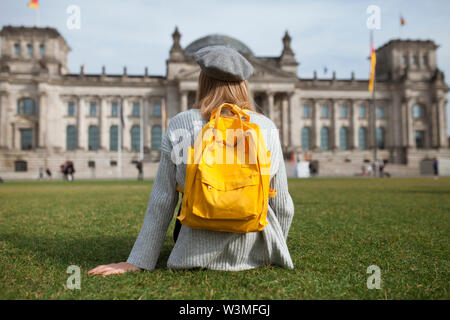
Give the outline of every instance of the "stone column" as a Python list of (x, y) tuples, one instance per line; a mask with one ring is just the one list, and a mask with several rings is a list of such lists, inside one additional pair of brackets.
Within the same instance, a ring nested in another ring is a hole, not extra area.
[(144, 134), (144, 139), (145, 143), (144, 146), (148, 148), (149, 151), (151, 147), (151, 145), (150, 147), (151, 141), (151, 134), (150, 136), (151, 130), (151, 122), (149, 118), (150, 118), (151, 114), (150, 110), (151, 106), (151, 99), (150, 97), (146, 97), (142, 100), (145, 106), (145, 112), (144, 125), (145, 129)]
[(358, 144), (359, 140), (358, 133), (359, 128), (358, 123), (358, 106), (353, 99), (350, 103), (349, 107), (351, 119), (350, 131), (351, 137), (351, 146), (349, 146), (353, 149), (357, 149), (359, 148)]
[(87, 112), (88, 112), (86, 104), (86, 101), (84, 97), (81, 96), (77, 98), (77, 117), (78, 139), (78, 148), (82, 150), (88, 150), (88, 130), (86, 120)]
[(100, 97), (99, 113), (100, 121), (99, 129), (100, 133), (100, 149), (107, 150), (109, 150), (109, 129), (107, 116), (108, 114), (108, 105), (109, 101), (103, 97)]
[(145, 156), (145, 151), (147, 147), (147, 127), (148, 123), (147, 114), (147, 110), (148, 110), (146, 101), (145, 97), (140, 97), (141, 112), (142, 112), (141, 116), (142, 118), (141, 125), (142, 123), (141, 130), (141, 136), (144, 149), (144, 154)]
[(439, 129), (439, 147), (442, 148), (446, 148), (449, 146), (447, 137), (446, 110), (447, 99), (444, 98), (444, 97), (440, 97), (438, 101), (438, 107)]
[(8, 148), (8, 141), (11, 140), (11, 136), (9, 134), (9, 130), (8, 130), (10, 126), (8, 122), (9, 118), (9, 95), (8, 91), (4, 90), (1, 90), (0, 93), (0, 148)]
[(188, 92), (186, 91), (182, 91), (181, 94), (181, 112), (188, 110)]
[(411, 98), (409, 98), (407, 104), (407, 126), (408, 134), (407, 132), (408, 140), (408, 145), (407, 143), (408, 148), (413, 148), (415, 147), (414, 132), (413, 123), (412, 106), (413, 102)]
[(289, 104), (288, 97), (287, 93), (283, 95), (282, 100), (282, 108), (281, 112), (282, 112), (281, 116), (282, 124), (282, 145), (284, 148), (288, 147), (289, 143), (289, 118), (288, 120), (289, 114)]
[(401, 127), (402, 137), (401, 144), (403, 147), (407, 147), (408, 145), (408, 127), (407, 114), (408, 116), (407, 107), (407, 102), (404, 98), (401, 102)]
[(267, 91), (268, 107), (268, 116), (273, 122), (274, 120), (274, 92), (269, 91), (268, 93)]
[(431, 105), (429, 109), (427, 109), (431, 111), (428, 115), (427, 113), (427, 117), (429, 117), (429, 124), (431, 140), (431, 147), (438, 147), (439, 145), (439, 129), (438, 108), (438, 102), (435, 100), (433, 100)]
[(129, 110), (128, 106), (129, 104), (127, 99), (123, 98), (122, 99), (124, 124), (122, 134), (123, 132), (122, 139), (122, 145), (126, 152), (131, 150), (131, 125), (128, 120)]
[(294, 93), (296, 92), (293, 92), (289, 93), (289, 117), (288, 121), (289, 125), (289, 143), (288, 141), (289, 146), (294, 148), (295, 149), (297, 148), (295, 147), (300, 147), (300, 142), (297, 138), (298, 135), (299, 137), (299, 131), (297, 130), (297, 126), (298, 122), (296, 120), (298, 115), (297, 113), (299, 109), (298, 96)]
[(47, 148), (48, 146), (48, 125), (47, 118), (49, 115), (47, 109), (48, 111), (48, 96), (47, 92), (43, 91), (39, 92), (38, 114), (39, 124), (38, 129), (39, 127), (38, 140), (38, 148)]

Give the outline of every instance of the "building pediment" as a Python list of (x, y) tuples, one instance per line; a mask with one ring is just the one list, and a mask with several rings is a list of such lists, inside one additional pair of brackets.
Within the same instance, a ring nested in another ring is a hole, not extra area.
[[(277, 80), (297, 79), (297, 75), (289, 72), (284, 71), (280, 69), (274, 65), (274, 61), (265, 61), (268, 60), (272, 60), (274, 59), (256, 58), (250, 58), (249, 60), (252, 65), (254, 69), (254, 73), (250, 78), (250, 80)], [(178, 74), (176, 78), (183, 80), (197, 80), (199, 76), (200, 72), (200, 67), (197, 67), (193, 70), (181, 70)]]

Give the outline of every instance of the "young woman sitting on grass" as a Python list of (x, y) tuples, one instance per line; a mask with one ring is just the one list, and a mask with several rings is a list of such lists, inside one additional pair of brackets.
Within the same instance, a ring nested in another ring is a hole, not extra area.
[(285, 165), (277, 129), (275, 125), (270, 119), (254, 110), (246, 79), (253, 73), (253, 68), (249, 62), (235, 50), (221, 46), (214, 46), (200, 49), (194, 57), (201, 67), (195, 108), (179, 113), (172, 118), (162, 140), (160, 162), (150, 197), (143, 225), (136, 241), (126, 262), (102, 265), (90, 270), (87, 274), (109, 275), (141, 270), (153, 270), (156, 264), (178, 201), (179, 196), (177, 185), (184, 186), (186, 174), (186, 162), (173, 162), (173, 147), (178, 144), (180, 136), (175, 133), (179, 130), (184, 130), (191, 139), (190, 146), (194, 144), (195, 136), (208, 121), (213, 110), (224, 103), (230, 103), (238, 106), (250, 115), (250, 122), (256, 123), (261, 128), (267, 148), (271, 152), (270, 175), (270, 188), (276, 190), (276, 196), (268, 199), (267, 224), (261, 231), (241, 233), (214, 231), (194, 228), (183, 225), (167, 262), (168, 268), (179, 269), (200, 268), (235, 271), (249, 269), (272, 264), (292, 269), (293, 265), (287, 246), (286, 240), (294, 212), (294, 207), (288, 188)]

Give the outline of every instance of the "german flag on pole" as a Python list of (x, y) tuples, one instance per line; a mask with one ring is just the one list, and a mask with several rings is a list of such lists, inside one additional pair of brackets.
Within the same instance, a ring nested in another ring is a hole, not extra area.
[(402, 15), (400, 17), (400, 25), (402, 26), (406, 25), (406, 21)]
[(27, 6), (31, 8), (38, 9), (39, 9), (39, 6), (38, 1), (40, 0), (30, 0), (30, 2), (28, 2)]
[(371, 58), (370, 56), (371, 64), (371, 70), (369, 82), (369, 91), (372, 92), (373, 92), (375, 76), (376, 57), (376, 53), (373, 45), (373, 41), (371, 38)]

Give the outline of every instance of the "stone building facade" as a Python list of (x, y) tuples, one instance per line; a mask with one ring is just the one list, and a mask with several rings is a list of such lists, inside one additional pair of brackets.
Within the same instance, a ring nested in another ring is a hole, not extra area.
[[(419, 174), (422, 163), (434, 157), (449, 158), (446, 116), (447, 90), (443, 73), (437, 66), (436, 53), (438, 46), (431, 40), (392, 40), (377, 49), (377, 81), (376, 110), (372, 105), (372, 97), (368, 89), (368, 80), (355, 79), (353, 74), (347, 79), (337, 79), (334, 72), (332, 79), (298, 78), (297, 71), (299, 64), (291, 47), (291, 39), (287, 31), (282, 40), (281, 55), (276, 57), (258, 57), (242, 42), (224, 35), (210, 35), (195, 41), (183, 49), (180, 44), (181, 33), (175, 29), (164, 76), (149, 75), (147, 70), (141, 75), (129, 75), (125, 67), (122, 74), (107, 74), (104, 66), (100, 74), (85, 74), (82, 66), (79, 73), (70, 73), (67, 64), (67, 56), (71, 49), (56, 29), (5, 26), (1, 31), (2, 45), (0, 61), (0, 176), (4, 179), (33, 179), (38, 177), (40, 168), (48, 168), (57, 175), (61, 164), (66, 161), (74, 162), (77, 178), (102, 178), (135, 177), (137, 173), (134, 163), (143, 155), (145, 176), (150, 178), (155, 174), (159, 157), (159, 148), (164, 128), (174, 115), (193, 107), (200, 69), (191, 56), (195, 51), (207, 45), (221, 44), (237, 49), (253, 64), (255, 71), (249, 82), (256, 108), (272, 119), (278, 127), (286, 159), (315, 161), (321, 175), (353, 175), (359, 172), (362, 165), (373, 159), (373, 146), (377, 146), (379, 158), (386, 161), (400, 174)], [(118, 157), (120, 144), (122, 157)]]

